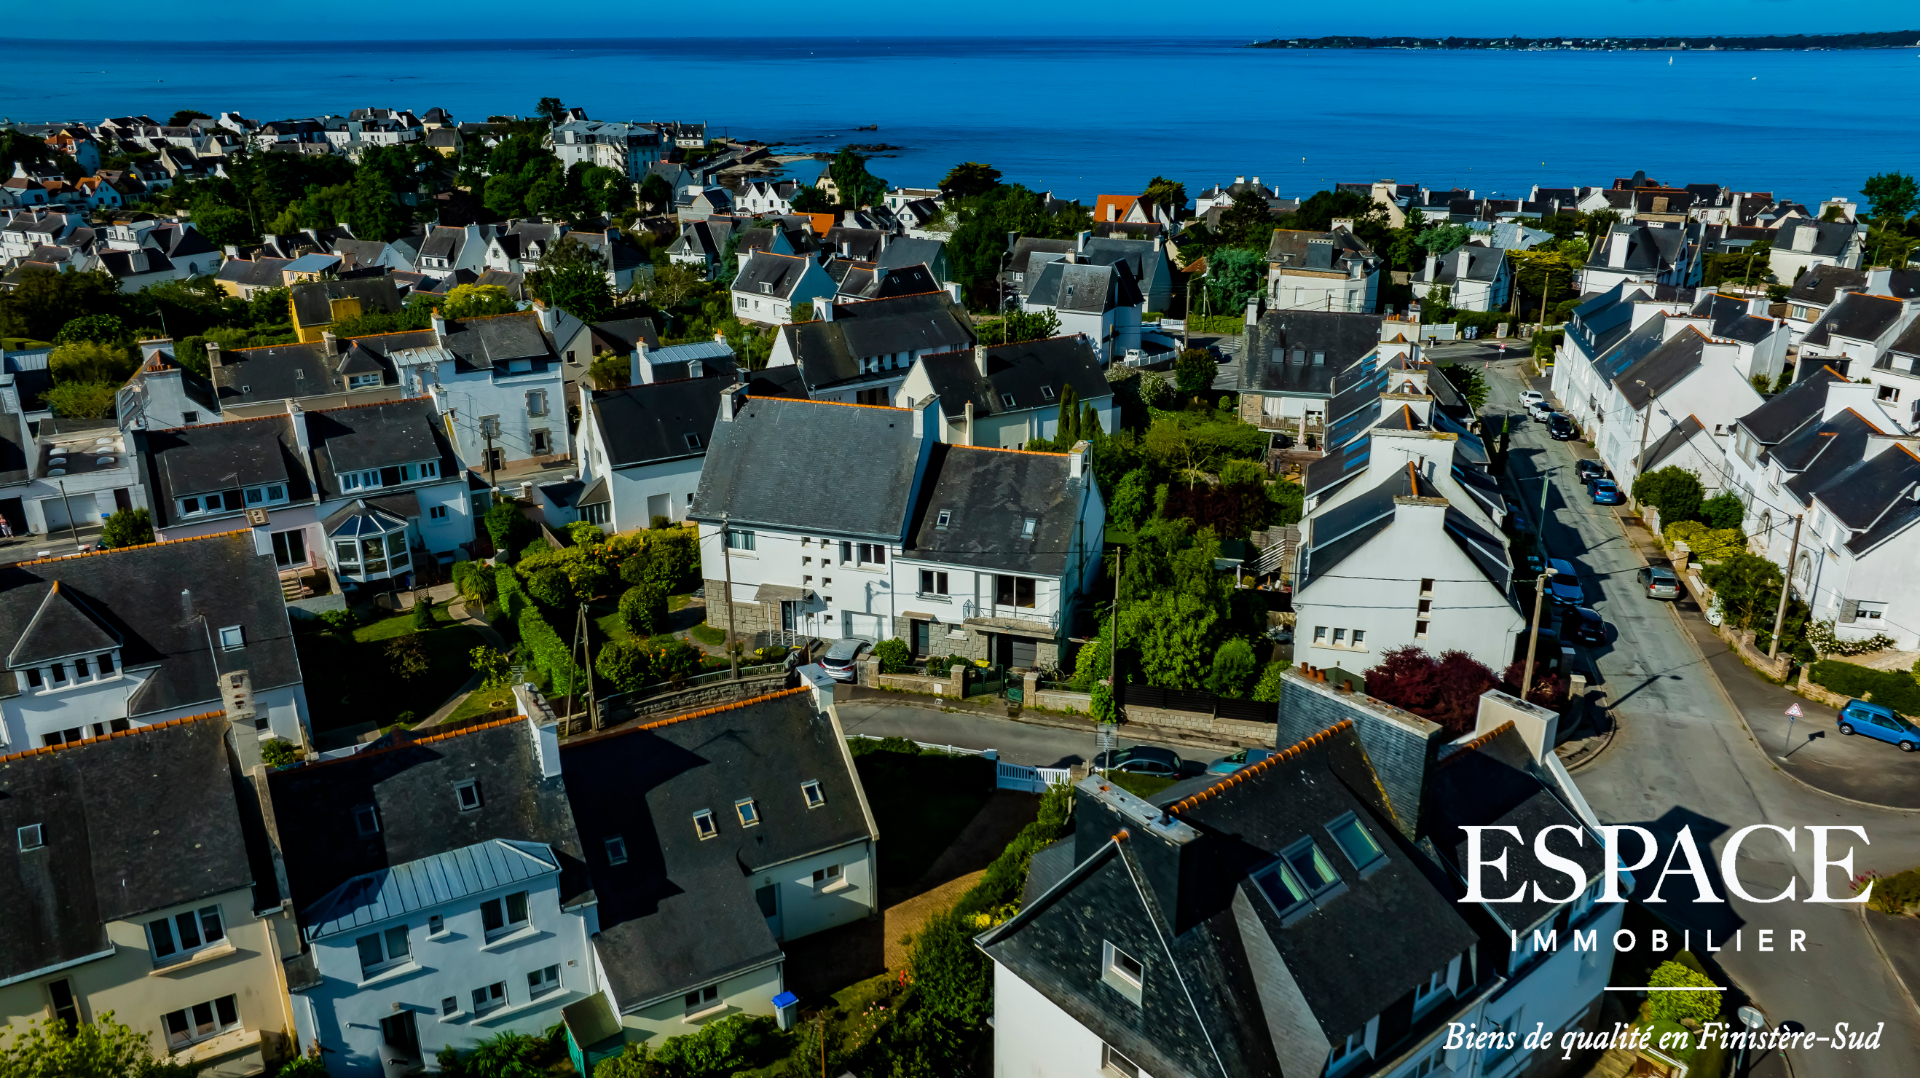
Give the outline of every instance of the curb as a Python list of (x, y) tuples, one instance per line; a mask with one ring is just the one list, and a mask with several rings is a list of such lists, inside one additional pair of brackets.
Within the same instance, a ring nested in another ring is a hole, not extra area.
[(1881, 945), (1866, 918), (1865, 904), (1857, 904), (1854, 908), (1862, 929), (1886, 967), (1888, 972), (1916, 1014), (1920, 1014), (1920, 1002), (1916, 1000), (1911, 988), (1906, 982)]

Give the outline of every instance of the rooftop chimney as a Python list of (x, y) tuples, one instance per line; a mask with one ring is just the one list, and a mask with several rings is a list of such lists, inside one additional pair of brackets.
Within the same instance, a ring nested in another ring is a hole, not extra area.
[(557, 311), (536, 299), (532, 304), (542, 330), (551, 335), (557, 330)]
[(833, 296), (820, 296), (814, 298), (815, 315), (816, 319), (825, 322), (833, 322)]
[(912, 408), (912, 436), (916, 439), (923, 439), (936, 436), (940, 428), (941, 419), (939, 410), (938, 395), (934, 393)]
[(1874, 266), (1867, 269), (1865, 290), (1868, 294), (1877, 295), (1889, 295), (1891, 291), (1891, 268), (1887, 266)]
[(722, 391), (718, 417), (720, 421), (731, 422), (747, 401), (746, 387), (737, 381)]
[(976, 368), (982, 377), (986, 377), (988, 370), (988, 351), (986, 345), (976, 344), (973, 351)]
[(431, 313), (431, 328), (435, 336), (436, 344), (443, 342), (447, 332), (447, 325), (441, 309), (435, 306)]
[(1246, 177), (1242, 175), (1235, 177), (1234, 185), (1238, 186), (1245, 183)]
[(1791, 240), (1791, 247), (1794, 252), (1807, 253), (1812, 252), (1820, 231), (1811, 222), (1796, 225)]
[(652, 365), (648, 357), (648, 346), (644, 340), (639, 340), (630, 355), (630, 369), (629, 384), (634, 386), (652, 383), (654, 379)]
[(1069, 451), (1069, 475), (1071, 479), (1079, 480), (1085, 473), (1088, 454), (1090, 450), (1090, 443), (1084, 439), (1075, 443)]
[(1074, 249), (1075, 253), (1084, 251), (1085, 245), (1092, 235), (1092, 231), (1081, 231), (1076, 234), (1076, 240)]
[(221, 364), (221, 346), (219, 342), (214, 340), (206, 340), (206, 353), (210, 369), (219, 368)]
[(337, 355), (339, 350), (337, 337), (330, 329), (322, 334), (323, 354), (333, 356)]

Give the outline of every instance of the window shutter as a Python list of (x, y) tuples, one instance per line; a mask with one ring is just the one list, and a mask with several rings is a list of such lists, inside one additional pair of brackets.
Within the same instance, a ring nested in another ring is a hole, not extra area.
[(1858, 600), (1847, 599), (1842, 601), (1838, 622), (1845, 624), (1855, 622), (1858, 612)]

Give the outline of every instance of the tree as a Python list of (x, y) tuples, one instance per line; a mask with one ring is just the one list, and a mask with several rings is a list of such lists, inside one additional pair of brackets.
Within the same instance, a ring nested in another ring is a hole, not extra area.
[(1419, 232), (1414, 242), (1423, 252), (1438, 256), (1442, 256), (1464, 246), (1470, 237), (1470, 231), (1465, 224), (1445, 224), (1423, 229)]
[(1769, 559), (1744, 551), (1737, 551), (1719, 561), (1703, 566), (1702, 579), (1713, 591), (1715, 600), (1727, 625), (1740, 630), (1763, 628), (1770, 632), (1776, 615), (1784, 577), (1779, 566)]
[[(638, 192), (638, 202), (658, 211), (665, 211), (671, 207), (673, 199), (673, 191), (671, 186), (663, 177), (650, 171), (640, 184)], [(805, 212), (795, 206), (796, 212)], [(810, 187), (802, 190), (812, 190)]]
[(1126, 473), (1113, 491), (1112, 499), (1108, 507), (1109, 522), (1115, 527), (1129, 532), (1146, 520), (1152, 509), (1152, 480), (1145, 468), (1136, 468)]
[(565, 121), (568, 111), (562, 102), (560, 98), (548, 96), (539, 98), (536, 108), (536, 114), (546, 120), (551, 124), (559, 124)]
[(1671, 989), (1715, 989), (1719, 987), (1711, 978), (1679, 961), (1669, 960), (1663, 962), (1651, 972), (1647, 984), (1655, 990), (1648, 993), (1648, 1008), (1653, 1017), (1677, 1024), (1689, 1019), (1701, 1025), (1719, 1016), (1722, 1000), (1718, 991), (1678, 990)]
[(351, 200), (348, 212), (348, 223), (355, 237), (364, 240), (391, 241), (406, 233), (412, 224), (411, 215), (397, 202), (396, 195), (406, 179), (405, 151), (400, 148), (375, 147), (366, 151), (353, 179)]
[(472, 1054), (463, 1061), (463, 1069), (469, 1078), (544, 1078), (546, 1071), (541, 1064), (542, 1042), (527, 1034), (508, 1031), (502, 1031), (482, 1041)]
[(114, 384), (94, 382), (68, 382), (55, 384), (43, 394), (43, 401), (55, 414), (63, 418), (82, 419), (97, 419), (110, 417), (114, 414), (118, 387)]
[(637, 637), (650, 637), (667, 631), (669, 627), (667, 595), (656, 584), (642, 583), (627, 590), (619, 600), (618, 611), (621, 622), (631, 634)]
[(1196, 394), (1210, 387), (1217, 375), (1218, 367), (1210, 354), (1205, 349), (1189, 349), (1181, 352), (1176, 360), (1173, 370), (1178, 391), (1183, 394)]
[(1258, 702), (1269, 703), (1277, 703), (1282, 695), (1284, 682), (1283, 675), (1291, 664), (1286, 660), (1273, 660), (1266, 664), (1252, 693), (1252, 699)]
[(850, 148), (841, 148), (829, 165), (829, 174), (838, 191), (841, 205), (852, 208), (862, 208), (878, 203), (886, 188), (885, 181), (872, 175), (867, 168), (867, 159)]
[(1147, 185), (1141, 197), (1155, 205), (1169, 208), (1177, 218), (1184, 213), (1188, 199), (1186, 191), (1182, 183), (1156, 175)]
[(1235, 196), (1232, 204), (1220, 214), (1216, 233), (1226, 242), (1251, 248), (1257, 246), (1263, 256), (1271, 240), (1271, 233), (1276, 230), (1277, 223), (1266, 199), (1255, 194), (1248, 193)]
[(654, 682), (650, 649), (634, 640), (611, 640), (602, 645), (594, 664), (595, 672), (624, 692), (631, 692)]
[(0, 1045), (0, 1076), (7, 1078), (192, 1078), (197, 1068), (154, 1058), (147, 1036), (117, 1022), (110, 1011), (98, 1016), (94, 1022), (78, 1024), (70, 1029), (62, 1021), (32, 1022)]
[(210, 243), (218, 247), (256, 243), (260, 240), (260, 233), (255, 227), (251, 216), (246, 209), (203, 200), (194, 206), (191, 212), (194, 228)]
[(699, 269), (687, 263), (670, 262), (656, 265), (648, 289), (648, 296), (653, 303), (664, 310), (674, 309), (693, 302), (708, 293), (710, 286)]
[(1072, 385), (1068, 384), (1060, 391), (1057, 415), (1057, 433), (1053, 443), (1061, 449), (1069, 448), (1079, 440), (1079, 411), (1077, 407), (1077, 394)]
[(408, 634), (392, 638), (384, 648), (389, 670), (396, 681), (408, 681), (424, 675), (430, 667), (430, 661), (418, 635)]
[(124, 311), (131, 300), (120, 292), (119, 282), (103, 269), (81, 273), (62, 272), (36, 267), (27, 267), (18, 270), (13, 289), (0, 293), (0, 336), (21, 337), (36, 340), (50, 340), (60, 328), (73, 319), (92, 314)]
[(964, 162), (953, 167), (938, 186), (948, 198), (966, 198), (984, 194), (998, 185), (1002, 173), (988, 164), (976, 162)]
[(116, 549), (153, 543), (155, 538), (148, 508), (128, 508), (115, 510), (102, 525), (101, 546)]
[(1475, 412), (1484, 406), (1488, 398), (1488, 388), (1485, 378), (1479, 370), (1456, 363), (1443, 363), (1435, 365), (1438, 370)]
[(496, 285), (483, 285), (464, 283), (454, 286), (447, 294), (443, 310), (445, 317), (459, 319), (507, 313), (518, 309), (518, 305), (503, 287)]
[(1190, 689), (1203, 687), (1212, 672), (1212, 660), (1224, 628), (1224, 606), (1214, 604), (1199, 595), (1172, 593), (1130, 601), (1122, 605), (1123, 639), (1138, 656), (1140, 672), (1148, 683), (1160, 687)]
[(1208, 690), (1220, 696), (1242, 698), (1246, 696), (1260, 672), (1260, 666), (1249, 643), (1240, 637), (1229, 640), (1216, 652), (1206, 686)]
[(1701, 503), (1699, 511), (1700, 520), (1710, 529), (1738, 529), (1745, 518), (1745, 508), (1738, 495), (1731, 491), (1723, 491)]
[(1886, 172), (1870, 176), (1863, 184), (1862, 193), (1869, 201), (1871, 217), (1904, 219), (1913, 214), (1920, 203), (1920, 186), (1912, 175), (1899, 172)]
[(993, 323), (981, 327), (983, 339), (987, 337), (997, 337), (999, 344), (1047, 339), (1059, 334), (1060, 325), (1056, 312), (1050, 308), (1036, 312), (1010, 311), (997, 324), (998, 334), (990, 332), (994, 327)]
[(1379, 664), (1365, 671), (1366, 694), (1436, 722), (1454, 734), (1465, 733), (1475, 725), (1480, 695), (1497, 684), (1492, 671), (1464, 651), (1447, 651), (1436, 659), (1417, 646), (1409, 645), (1386, 652)]
[(607, 280), (604, 261), (595, 251), (571, 236), (566, 236), (550, 248), (537, 269), (526, 276), (527, 289), (550, 306), (561, 308), (585, 322), (601, 320), (614, 303)]
[(175, 111), (164, 126), (172, 127), (186, 127), (195, 119), (211, 119), (212, 117), (203, 112), (190, 109), (183, 109)]
[(70, 320), (54, 335), (53, 342), (57, 345), (77, 341), (88, 341), (115, 344), (125, 343), (131, 335), (120, 316), (113, 314), (92, 314)]
[(789, 204), (793, 212), (803, 214), (831, 212), (837, 208), (832, 198), (820, 187), (809, 185), (802, 185), (796, 191)]
[(1631, 493), (1635, 501), (1653, 506), (1659, 511), (1663, 524), (1686, 520), (1699, 520), (1705, 490), (1693, 472), (1674, 465), (1669, 466), (1641, 475), (1634, 480)]
[(482, 678), (483, 688), (503, 688), (511, 674), (511, 660), (509, 656), (489, 646), (482, 645), (469, 650), (470, 668)]
[(1215, 250), (1207, 259), (1207, 268), (1204, 283), (1207, 297), (1215, 313), (1230, 315), (1241, 313), (1251, 297), (1264, 291), (1267, 265), (1264, 253), (1241, 247), (1229, 247)]
[(512, 501), (500, 501), (493, 505), (483, 516), (482, 520), (496, 549), (508, 558), (523, 545), (535, 530), (533, 525)]
[(1050, 214), (1043, 196), (1018, 184), (1001, 184), (974, 198), (952, 200), (947, 211), (958, 219), (946, 245), (954, 276), (963, 283), (967, 305), (976, 310), (1000, 309), (1006, 292), (998, 278), (1008, 254), (1008, 234), (1062, 239), (1091, 226), (1091, 217), (1085, 210), (1076, 208)]
[[(1532, 678), (1528, 685), (1527, 700), (1550, 710), (1560, 711), (1567, 702), (1568, 682), (1554, 670), (1554, 661), (1550, 656), (1538, 655), (1535, 660)], [(1514, 660), (1504, 672), (1501, 687), (1511, 694), (1518, 695), (1526, 663), (1524, 658)]]

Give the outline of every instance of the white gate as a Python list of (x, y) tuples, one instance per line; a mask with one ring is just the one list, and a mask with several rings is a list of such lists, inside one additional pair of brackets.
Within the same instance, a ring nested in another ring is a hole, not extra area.
[(1039, 794), (1045, 792), (1052, 785), (1070, 781), (1069, 768), (1039, 768), (1002, 761), (996, 761), (996, 789), (1007, 789)]

